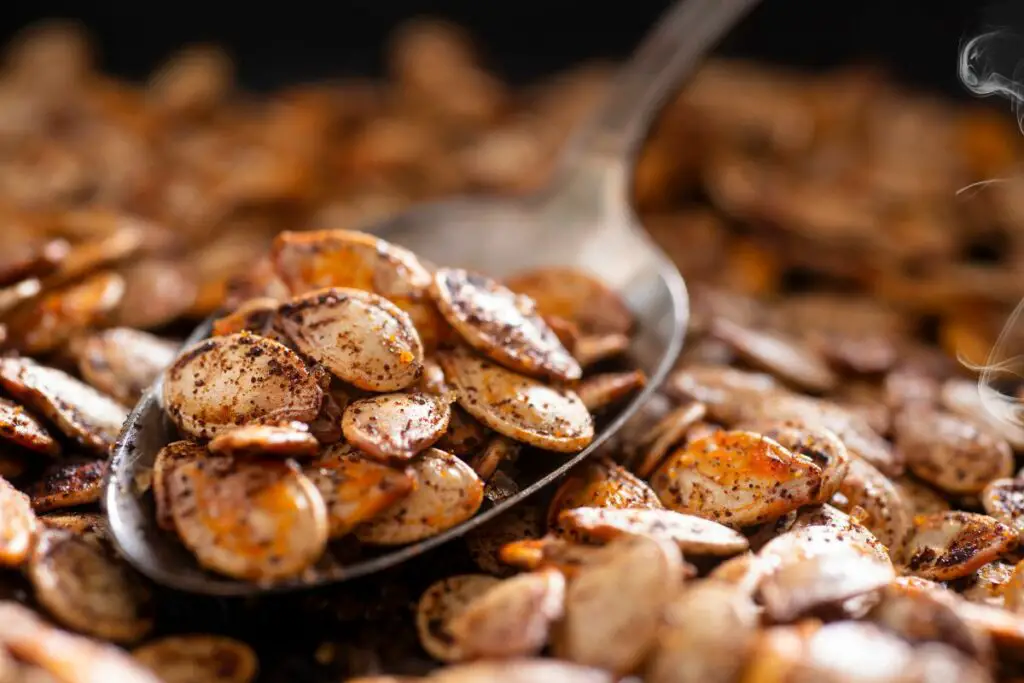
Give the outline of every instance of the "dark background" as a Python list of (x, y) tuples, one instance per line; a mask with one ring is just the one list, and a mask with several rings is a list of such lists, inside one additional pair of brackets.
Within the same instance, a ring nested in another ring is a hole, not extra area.
[[(451, 18), (473, 29), (490, 64), (497, 72), (514, 81), (530, 79), (588, 57), (624, 57), (668, 3), (654, 0), (601, 1), (515, 0), (503, 3), (475, 0), (428, 2), (373, 0), (338, 0), (334, 2), (198, 3), (173, 2), (135, 3), (124, 2), (8, 3), (0, 20), (0, 38), (7, 39), (18, 29), (44, 16), (82, 19), (98, 36), (104, 66), (118, 74), (141, 78), (173, 48), (192, 41), (215, 41), (226, 45), (237, 59), (242, 83), (260, 89), (298, 80), (380, 72), (388, 33), (404, 19), (421, 13)], [(840, 3), (833, 0), (766, 0), (721, 47), (726, 54), (751, 56), (815, 67), (866, 58), (886, 64), (897, 77), (923, 86), (963, 95), (955, 74), (958, 45), (988, 26), (1011, 26), (1024, 34), (1024, 0), (864, 0)]]

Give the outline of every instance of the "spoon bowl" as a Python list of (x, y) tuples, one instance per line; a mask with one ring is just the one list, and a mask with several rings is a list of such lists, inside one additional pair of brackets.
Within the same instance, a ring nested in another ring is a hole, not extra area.
[[(177, 436), (161, 404), (161, 382), (150, 389), (129, 417), (112, 458), (103, 499), (114, 541), (123, 556), (137, 569), (159, 584), (184, 591), (221, 596), (237, 596), (286, 591), (349, 580), (387, 569), (463, 535), (551, 484), (605, 445), (661, 384), (681, 350), (689, 312), (685, 286), (677, 270), (645, 235), (628, 203), (633, 156), (651, 118), (673, 84), (694, 67), (714, 42), (754, 4), (753, 0), (684, 0), (671, 9), (626, 68), (617, 87), (590, 127), (572, 141), (552, 182), (540, 193), (517, 199), (457, 199), (422, 206), (367, 229), (371, 233), (410, 250), (432, 264), (473, 269), (498, 278), (533, 267), (570, 266), (590, 272), (623, 297), (638, 322), (630, 350), (632, 364), (648, 374), (648, 385), (599, 429), (592, 443), (584, 451), (568, 455), (545, 452), (523, 454), (517, 493), (489, 499), (474, 517), (440, 534), (408, 546), (357, 555), (344, 539), (331, 544), (323, 559), (303, 577), (269, 585), (234, 580), (205, 571), (172, 534), (157, 527), (153, 499), (145, 493), (157, 452)], [(195, 331), (188, 343), (208, 337), (212, 326), (209, 321)]]

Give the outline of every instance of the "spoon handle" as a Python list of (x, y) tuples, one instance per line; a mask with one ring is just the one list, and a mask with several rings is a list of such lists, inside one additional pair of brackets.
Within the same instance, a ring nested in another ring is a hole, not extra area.
[(721, 37), (755, 5), (758, 0), (681, 0), (664, 14), (619, 74), (604, 103), (597, 112), (595, 117), (572, 138), (562, 160), (562, 169), (572, 175), (572, 169), (595, 157), (604, 162), (628, 167), (646, 134), (649, 124), (664, 102), (676, 89), (680, 81), (694, 69)]

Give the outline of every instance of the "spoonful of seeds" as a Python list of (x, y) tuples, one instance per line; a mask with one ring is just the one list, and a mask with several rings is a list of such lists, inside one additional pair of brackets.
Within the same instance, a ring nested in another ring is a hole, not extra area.
[(595, 119), (573, 139), (547, 189), (519, 199), (463, 199), (424, 206), (363, 231), (281, 232), (268, 255), (269, 269), (251, 298), (199, 329), (129, 417), (112, 459), (103, 500), (116, 544), (131, 564), (158, 583), (186, 591), (218, 595), (242, 595), (307, 587), (356, 578), (388, 568), (464, 534), (551, 483), (607, 442), (662, 381), (680, 351), (688, 313), (685, 288), (677, 271), (645, 236), (628, 204), (634, 155), (659, 104), (752, 4), (753, 0), (686, 0), (670, 9), (624, 70)]

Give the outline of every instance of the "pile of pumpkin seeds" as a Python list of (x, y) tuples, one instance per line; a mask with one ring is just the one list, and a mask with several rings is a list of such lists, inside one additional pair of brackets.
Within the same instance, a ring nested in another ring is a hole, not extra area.
[[(614, 405), (645, 385), (642, 371), (588, 374), (551, 327), (557, 327), (573, 349), (582, 340), (593, 340), (583, 361), (592, 364), (626, 351), (632, 321), (622, 300), (590, 275), (569, 269), (546, 269), (511, 278), (507, 286), (482, 274), (452, 268), (427, 269), (411, 252), (364, 233), (337, 230), (279, 234), (272, 252), (273, 276), (260, 294), (214, 324), (218, 334), (183, 350), (163, 375), (163, 408), (186, 440), (170, 443), (157, 454), (153, 469), (153, 490), (159, 524), (177, 534), (203, 567), (237, 579), (265, 582), (304, 575), (322, 557), (329, 541), (353, 536), (366, 545), (402, 545), (438, 535), (475, 515), (484, 500), (484, 486), (506, 462), (512, 466), (523, 444), (545, 451), (575, 453), (589, 445), (596, 432), (591, 414)], [(567, 301), (559, 293), (571, 289), (599, 296)], [(594, 324), (613, 322), (618, 329), (594, 332)], [(599, 316), (589, 307), (598, 302), (611, 303)], [(523, 283), (535, 297), (509, 289)], [(438, 446), (450, 445), (468, 461)], [(272, 298), (281, 290), (289, 295), (281, 302)], [(468, 440), (475, 449), (457, 447)]]
[[(128, 409), (179, 353), (179, 341), (198, 321), (230, 304), (214, 333), (221, 339), (262, 338), (302, 356), (306, 371), (321, 397), (320, 409), (209, 433), (216, 416), (182, 412), (203, 446), (184, 441), (166, 455), (192, 461), (167, 488), (209, 482), (196, 457), (241, 464), (233, 483), (259, 484), (278, 472), (282, 499), (315, 501), (308, 466), (331, 452), (408, 485), (405, 469), (436, 461), (434, 448), (457, 456), (446, 461), (499, 496), (520, 447), (510, 421), (448, 402), (449, 426), (433, 445), (401, 464), (438, 426), (390, 440), (349, 407), (363, 400), (377, 412), (397, 409), (389, 394), (422, 394), (425, 402), (397, 407), (427, 412), (458, 393), (458, 364), (487, 363), (551, 384), (567, 367), (487, 355), (484, 330), (450, 332), (442, 301), (428, 296), (435, 273), (403, 290), (403, 284), (307, 282), (300, 266), (320, 248), (320, 229), (358, 229), (416, 201), (475, 191), (520, 193), (543, 183), (563, 142), (603, 93), (610, 66), (586, 64), (537, 85), (513, 89), (489, 72), (465, 33), (445, 23), (421, 20), (399, 30), (389, 53), (389, 80), (306, 84), (259, 97), (241, 93), (224, 52), (208, 45), (186, 48), (139, 86), (100, 73), (86, 35), (65, 23), (36, 27), (11, 42), (0, 65), (0, 339), (0, 681), (246, 683), (255, 680), (401, 682), (637, 681), (684, 682), (1014, 681), (1024, 677), (1024, 614), (1018, 538), (1024, 515), (1020, 430), (984, 409), (974, 377), (955, 358), (982, 364), (1023, 289), (1024, 211), (1014, 176), (1024, 150), (1012, 116), (907, 91), (874, 68), (853, 65), (815, 75), (723, 59), (710, 62), (663, 112), (638, 160), (633, 200), (644, 224), (688, 278), (694, 313), (677, 374), (613, 449), (577, 470), (551, 495), (516, 510), (429, 558), (363, 586), (293, 597), (283, 618), (277, 604), (230, 605), (161, 592), (117, 559), (95, 504), (107, 457)], [(423, 346), (421, 375), (403, 388), (363, 387), (310, 353), (316, 338), (294, 339), (311, 307), (280, 304), (337, 285), (385, 298), (407, 315)], [(628, 312), (573, 272), (542, 271), (502, 283), (536, 301), (549, 328), (582, 369), (628, 346)], [(383, 500), (362, 498), (335, 521), (330, 491), (314, 486), (323, 501), (328, 536)], [(625, 372), (607, 385), (574, 388), (584, 404), (634, 389), (638, 378)], [(435, 349), (462, 339), (464, 358), (442, 363)], [(213, 554), (210, 567), (238, 570), (238, 555)], [(296, 643), (283, 636), (298, 623), (309, 633)], [(1013, 401), (1020, 390), (1013, 378), (998, 389)], [(162, 507), (162, 524), (175, 525), (173, 505)], [(959, 189), (997, 176), (1008, 181)], [(359, 524), (348, 540), (379, 525)]]

